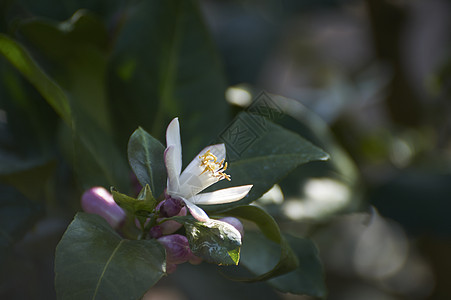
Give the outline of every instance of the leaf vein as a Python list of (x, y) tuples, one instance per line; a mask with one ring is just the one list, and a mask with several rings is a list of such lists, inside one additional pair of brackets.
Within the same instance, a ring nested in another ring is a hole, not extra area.
[(112, 253), (109, 258), (104, 267), (97, 283), (96, 288), (93, 295), (92, 299), (95, 299), (97, 295), (97, 293), (103, 278), (106, 271), (113, 258), (117, 251), (121, 246), (121, 244), (126, 240), (121, 240)]

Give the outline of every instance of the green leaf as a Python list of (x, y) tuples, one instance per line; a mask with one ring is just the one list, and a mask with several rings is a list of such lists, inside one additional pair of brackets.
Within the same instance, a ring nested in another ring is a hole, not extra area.
[[(326, 297), (326, 290), (321, 262), (318, 256), (318, 251), (313, 242), (307, 239), (290, 236), (286, 236), (289, 245), (293, 250), (300, 265), (296, 269), (268, 280), (268, 283), (279, 291), (322, 298)], [(260, 233), (254, 231), (245, 232), (246, 234), (243, 242), (241, 263), (253, 272), (262, 272), (270, 266), (275, 264), (277, 260), (277, 255), (280, 250), (279, 246), (266, 238)]]
[(147, 218), (154, 209), (157, 203), (153, 197), (149, 185), (146, 185), (141, 192), (137, 199), (118, 192), (111, 187), (111, 192), (116, 203), (122, 208), (133, 215)]
[[(47, 181), (53, 174), (55, 170), (55, 161), (51, 161), (41, 162), (37, 160), (35, 161), (19, 162), (19, 166), (12, 166), (11, 171), (6, 174), (2, 174), (5, 168), (0, 167), (0, 180), (5, 182), (15, 187), (28, 198), (34, 201), (42, 200)], [(0, 162), (3, 163), (5, 157), (0, 156)], [(27, 169), (20, 170), (24, 165), (28, 165)], [(7, 163), (4, 165), (11, 165), (13, 164)], [(15, 159), (13, 162), (17, 162)], [(34, 166), (33, 163), (37, 163)]]
[(183, 222), (186, 230), (186, 234), (189, 241), (191, 251), (196, 255), (208, 262), (220, 265), (237, 265), (239, 261), (240, 257), (241, 235), (234, 227), (227, 223), (215, 220), (212, 220), (206, 223), (197, 221), (192, 218), (177, 218), (176, 220)]
[(231, 216), (248, 220), (254, 222), (259, 228), (266, 237), (271, 240), (277, 243), (281, 243), (282, 238), (280, 230), (278, 225), (274, 218), (261, 208), (257, 206), (251, 205), (245, 205), (233, 208), (222, 213), (222, 215), (227, 216)]
[(260, 197), (276, 183), (297, 167), (310, 161), (327, 160), (329, 156), (323, 151), (298, 135), (281, 127), (258, 115), (245, 113), (240, 113), (237, 117), (220, 136), (221, 141), (226, 144), (229, 166), (227, 173), (231, 176), (232, 182), (221, 181), (213, 186), (215, 190), (233, 185), (237, 186), (249, 184), (254, 185), (246, 197), (239, 201), (227, 204), (202, 206), (208, 212), (222, 211), (236, 206), (250, 203)]
[[(259, 228), (263, 234), (268, 239), (268, 243), (274, 244), (277, 250), (272, 252), (272, 256), (273, 258), (269, 264), (259, 264), (254, 261), (252, 256), (248, 256), (242, 257), (241, 263), (255, 274), (260, 274), (252, 278), (232, 278), (235, 280), (249, 282), (263, 281), (293, 271), (298, 265), (297, 259), (292, 250), (282, 235), (278, 226), (274, 219), (262, 209), (256, 206), (245, 205), (234, 208), (223, 213), (226, 216), (232, 216), (248, 220), (254, 222)], [(246, 232), (244, 241), (243, 242), (243, 247), (247, 247), (246, 250), (253, 246), (251, 241), (247, 240), (248, 233)], [(264, 247), (260, 247), (257, 251), (265, 252), (267, 249)]]
[(14, 66), (21, 72), (23, 76), (29, 80), (31, 84), (35, 87), (66, 123), (70, 124), (71, 120), (71, 112), (67, 97), (62, 90), (51, 78), (46, 75), (43, 71), (31, 57), (27, 51), (19, 44), (5, 35), (0, 33), (0, 53)]
[(319, 256), (317, 248), (311, 240), (287, 235), (286, 238), (289, 244), (293, 250), (299, 261), (299, 267), (294, 271), (269, 280), (269, 283), (278, 290), (284, 292), (307, 295), (319, 298), (325, 298), (327, 294), (327, 290), (325, 285), (322, 265)]
[[(9, 151), (18, 156), (15, 160), (29, 160), (32, 156), (34, 161), (39, 156), (48, 156), (54, 146), (54, 138), (59, 120), (58, 116), (50, 105), (43, 101), (42, 97), (36, 90), (18, 71), (18, 70), (0, 55), (0, 88), (0, 105), (6, 113), (8, 117), (8, 122), (2, 124), (3, 133), (0, 139), (0, 144), (4, 143), (8, 144), (8, 147), (4, 147), (3, 151)], [(0, 165), (5, 166), (5, 160)], [(14, 149), (10, 148), (13, 144)], [(9, 166), (14, 163), (8, 163)]]
[(128, 145), (128, 159), (131, 167), (142, 186), (150, 185), (151, 189), (157, 197), (163, 192), (166, 185), (166, 170), (164, 162), (164, 152), (165, 148), (158, 140), (154, 138), (143, 129), (140, 126), (131, 136)]
[[(39, 57), (39, 66), (20, 45), (4, 37), (0, 41), (9, 46), (3, 53), (9, 60), (36, 88), (47, 101), (59, 114), (71, 129), (73, 138), (72, 146), (73, 164), (79, 180), (85, 188), (97, 185), (113, 185), (123, 189), (129, 189), (128, 169), (122, 155), (115, 144), (105, 86), (107, 59), (106, 46), (108, 39), (108, 33), (104, 25), (93, 16), (85, 11), (79, 11), (70, 20), (57, 24), (35, 19), (20, 25), (18, 31), (34, 57)], [(7, 50), (14, 45), (14, 51)]]
[(100, 216), (83, 213), (78, 213), (66, 231), (56, 249), (55, 266), (55, 285), (58, 299), (139, 299), (165, 274), (165, 250), (156, 240), (130, 240), (122, 239)]
[(184, 151), (184, 157), (188, 162), (225, 126), (228, 115), (228, 107), (224, 97), (226, 84), (219, 57), (206, 27), (197, 1), (189, 0), (157, 0), (153, 1), (140, 1), (123, 16), (123, 24), (113, 51), (110, 72), (110, 88), (117, 121), (117, 129), (127, 135), (139, 125), (156, 137), (162, 136), (171, 119), (178, 116), (180, 120)]

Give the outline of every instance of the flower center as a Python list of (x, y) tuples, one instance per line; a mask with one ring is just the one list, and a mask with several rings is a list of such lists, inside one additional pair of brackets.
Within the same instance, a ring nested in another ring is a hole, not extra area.
[(227, 163), (226, 161), (225, 163), (223, 158), (220, 162), (217, 161), (217, 157), (208, 150), (202, 155), (198, 157), (201, 161), (200, 165), (201, 167), (205, 167), (202, 173), (201, 174), (208, 172), (209, 173), (213, 176), (219, 178), (219, 180), (226, 179), (231, 182), (231, 178), (230, 175), (229, 175), (224, 172), (227, 168)]

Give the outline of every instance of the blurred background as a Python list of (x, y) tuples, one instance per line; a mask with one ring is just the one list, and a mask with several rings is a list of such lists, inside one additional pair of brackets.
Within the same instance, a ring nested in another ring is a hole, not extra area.
[[(264, 90), (285, 115), (274, 121), (302, 135), (331, 154), (330, 162), (316, 162), (300, 167), (257, 201), (277, 219), (283, 231), (314, 239), (323, 262), (328, 299), (451, 299), (451, 216), (451, 2), (444, 0), (307, 0), (177, 1), (163, 1), (1, 0), (0, 5), (0, 32), (20, 43), (48, 76), (61, 87), (70, 102), (77, 131), (64, 124), (64, 117), (36, 87), (36, 82), (18, 72), (4, 57), (0, 55), (0, 264), (0, 299), (54, 299), (53, 278), (53, 256), (56, 245), (75, 212), (80, 210), (79, 198), (83, 190), (91, 185), (116, 186), (132, 189), (125, 159), (127, 139), (139, 125), (161, 140), (168, 121), (175, 115), (180, 115), (187, 160), (214, 138), (239, 111), (244, 110)], [(265, 283), (245, 284), (227, 281), (217, 272), (216, 267), (203, 264), (199, 266), (181, 265), (176, 273), (164, 279), (145, 296), (149, 299), (309, 299), (309, 297), (278, 293)]]

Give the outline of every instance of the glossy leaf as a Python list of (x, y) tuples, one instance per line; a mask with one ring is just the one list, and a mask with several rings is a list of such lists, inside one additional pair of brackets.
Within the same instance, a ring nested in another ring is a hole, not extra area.
[[(247, 205), (234, 208), (224, 213), (224, 215), (236, 217), (248, 220), (254, 222), (259, 228), (264, 236), (272, 242), (278, 250), (270, 252), (274, 259), (268, 264), (260, 264), (256, 269), (253, 263), (253, 257), (248, 256), (243, 257), (242, 261), (240, 262), (258, 276), (251, 278), (233, 278), (236, 280), (249, 282), (262, 281), (293, 271), (298, 265), (297, 259), (292, 250), (282, 235), (278, 226), (274, 219), (262, 209), (256, 206), (251, 206)], [(252, 241), (249, 242), (247, 238), (248, 233), (246, 231), (243, 246), (248, 246)], [(260, 247), (258, 251), (264, 252), (268, 250), (264, 247)]]
[(164, 163), (164, 153), (165, 147), (157, 140), (140, 127), (141, 128), (136, 129), (130, 138), (128, 145), (128, 157), (129, 163), (140, 183), (143, 186), (149, 185), (152, 191), (157, 198), (162, 193), (166, 185), (166, 169)]
[(154, 240), (130, 240), (122, 239), (100, 216), (83, 213), (78, 213), (68, 228), (57, 247), (55, 261), (55, 278), (56, 290), (58, 299), (140, 299), (148, 289), (152, 287), (165, 273), (165, 255), (164, 248)]
[(250, 184), (254, 185), (249, 194), (241, 200), (233, 203), (202, 207), (208, 212), (220, 211), (240, 205), (249, 203), (259, 198), (276, 183), (297, 167), (308, 162), (328, 159), (328, 154), (298, 135), (271, 122), (264, 117), (255, 114), (241, 113), (220, 136), (222, 142), (226, 144), (229, 166), (227, 173), (231, 175), (232, 183), (222, 181), (214, 185), (213, 189), (217, 189), (232, 185), (236, 186)]
[(148, 185), (146, 185), (140, 195), (137, 199), (118, 192), (112, 188), (111, 192), (115, 201), (121, 208), (130, 213), (137, 216), (146, 217), (152, 212), (155, 207), (157, 203), (155, 199), (153, 198), (152, 194)]
[(237, 265), (239, 261), (240, 257), (241, 235), (234, 227), (224, 222), (213, 220), (205, 223), (197, 221), (190, 217), (176, 217), (175, 220), (183, 221), (185, 227), (191, 250), (196, 255), (208, 262), (220, 265)]

